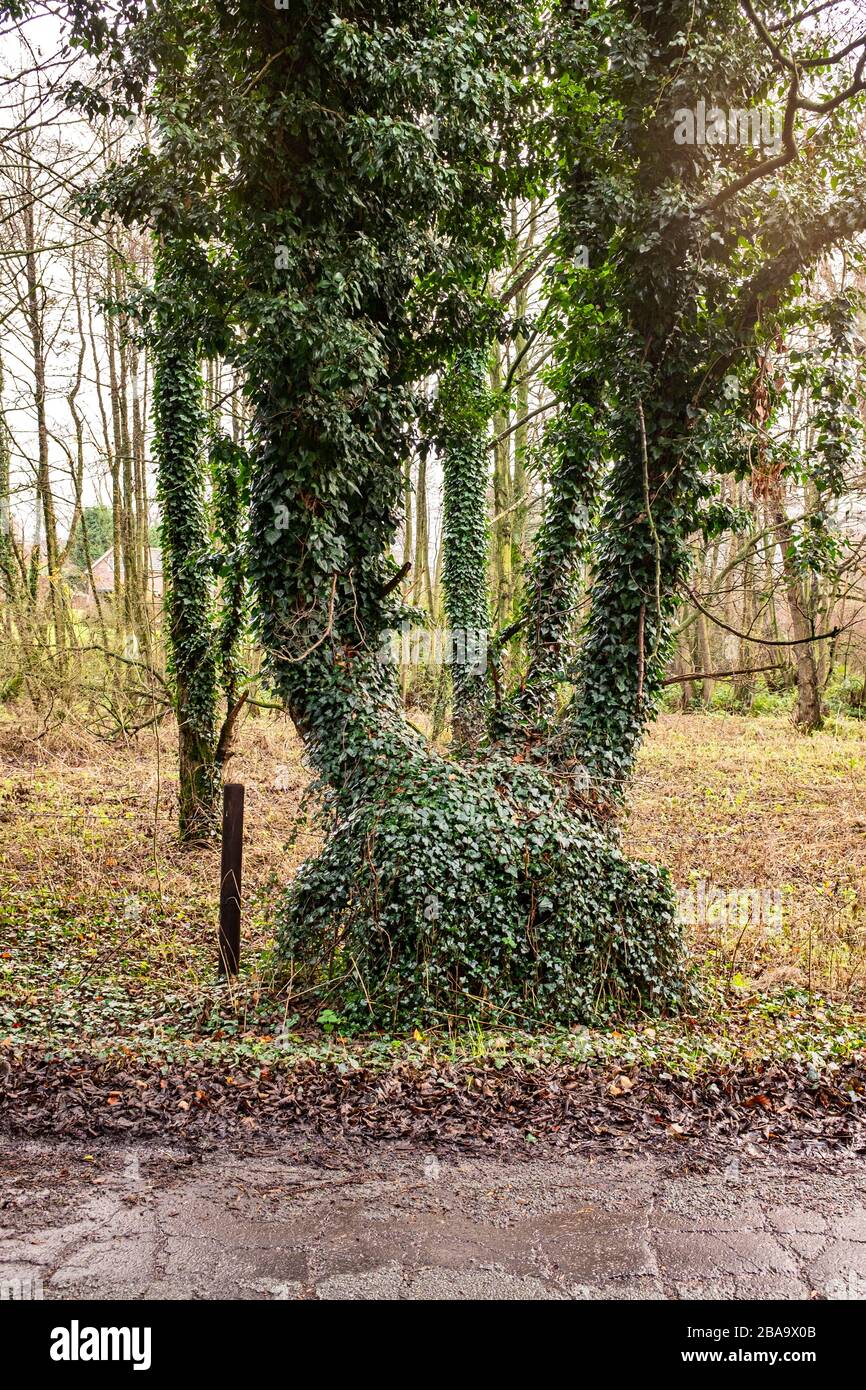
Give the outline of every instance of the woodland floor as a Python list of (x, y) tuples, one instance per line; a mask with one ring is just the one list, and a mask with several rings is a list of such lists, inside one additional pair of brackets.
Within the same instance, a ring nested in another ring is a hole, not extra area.
[[(317, 842), (316, 809), (298, 742), (285, 719), (247, 720), (231, 775), (246, 784), (245, 889), (242, 972), (236, 987), (217, 983), (215, 939), (219, 870), (219, 847), (181, 850), (174, 838), (175, 795), (172, 729), (142, 734), (131, 746), (110, 746), (64, 728), (45, 732), (16, 719), (7, 709), (0, 716), (0, 1040), (64, 1049), (129, 1047), (139, 1056), (173, 1051), (262, 1056), (276, 1040), (278, 1053), (332, 1056), (343, 1049), (338, 1018), (313, 1028), (292, 999), (272, 988), (270, 965), (271, 919), (283, 887)], [(722, 894), (687, 930), (700, 992), (686, 1020), (539, 1038), (493, 1034), (425, 1039), (422, 1047), (449, 1058), (541, 1049), (565, 1057), (637, 1052), (647, 1061), (698, 1060), (704, 1038), (713, 1056), (732, 1061), (764, 1048), (775, 1058), (813, 1042), (822, 1054), (832, 1034), (848, 1056), (847, 1028), (863, 1043), (861, 1006), (866, 998), (866, 721), (838, 721), (811, 739), (794, 734), (786, 718), (666, 715), (658, 722), (642, 754), (625, 831), (630, 852), (664, 863), (694, 906)], [(418, 1054), (419, 1039), (350, 1039), (349, 1047), (366, 1055)]]
[[(406, 1131), (396, 1098), (428, 1083), (471, 1099), (474, 1129), (515, 1133), (506, 1111), (516, 1103), (530, 1133), (556, 1124), (532, 1080), (539, 1069), (557, 1083), (567, 1076), (579, 1090), (641, 1118), (645, 1087), (655, 1088), (658, 1127), (690, 1130), (681, 1084), (696, 1079), (696, 1132), (719, 1130), (710, 1079), (731, 1076), (727, 1096), (755, 1093), (734, 1129), (750, 1134), (771, 1085), (752, 1080), (766, 1072), (785, 1095), (801, 1096), (820, 1081), (833, 1145), (855, 1144), (866, 1020), (866, 724), (841, 720), (811, 738), (798, 737), (783, 717), (663, 716), (643, 752), (626, 831), (630, 850), (668, 865), (680, 890), (721, 891), (728, 912), (688, 926), (696, 990), (689, 1013), (670, 1020), (627, 1020), (601, 1030), (578, 1028), (537, 1035), (504, 1030), (428, 1037), (344, 1037), (336, 1016), (301, 1012), (270, 979), (270, 919), (283, 884), (317, 843), (316, 816), (298, 743), (286, 719), (248, 719), (231, 775), (247, 785), (243, 970), (234, 987), (219, 983), (215, 972), (218, 848), (180, 849), (175, 841), (172, 730), (143, 734), (129, 746), (109, 746), (67, 727), (46, 731), (6, 714), (0, 726), (0, 1069), (8, 1079), (2, 1126), (20, 1133), (96, 1133), (212, 1130), (216, 1138), (243, 1120), (268, 1127), (273, 1109), (309, 1119), (310, 1106), (285, 1099), (297, 1093), (331, 1097), (323, 1108), (385, 1134)], [(786, 1103), (773, 1133), (786, 1144), (807, 1118), (799, 1101)], [(387, 1075), (395, 1095), (393, 1124), (367, 1103)]]
[(271, 982), (269, 920), (283, 884), (316, 843), (315, 812), (299, 745), (285, 720), (249, 720), (231, 774), (247, 786), (243, 967), (237, 985), (218, 984), (214, 963), (219, 851), (175, 845), (172, 730), (111, 749), (81, 733), (34, 728), (5, 716), (0, 738), (0, 1278), (39, 1278), (47, 1295), (218, 1296), (234, 1281), (239, 1297), (460, 1297), (468, 1286), (476, 1297), (832, 1297), (840, 1279), (866, 1292), (866, 1123), (866, 724), (841, 721), (811, 739), (796, 736), (785, 719), (665, 715), (644, 749), (626, 829), (630, 850), (668, 865), (680, 889), (769, 894), (759, 920), (703, 920), (686, 928), (694, 962), (695, 1000), (684, 1016), (554, 1032), (344, 1037), (339, 1018), (304, 1014)]

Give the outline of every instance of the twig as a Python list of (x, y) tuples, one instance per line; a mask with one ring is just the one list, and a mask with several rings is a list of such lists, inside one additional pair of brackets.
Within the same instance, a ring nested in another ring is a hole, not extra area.
[(397, 573), (387, 582), (382, 591), (382, 597), (388, 596), (393, 590), (397, 588), (402, 581), (409, 573), (412, 567), (411, 561), (406, 561)]
[(807, 637), (798, 639), (768, 638), (761, 638), (739, 631), (716, 617), (700, 603), (692, 589), (688, 587), (687, 591), (694, 605), (717, 626), (742, 640), (756, 644), (774, 647), (803, 645), (816, 641), (833, 639), (840, 635), (846, 628), (852, 626), (854, 621), (843, 626), (838, 626), (825, 633), (813, 634)]
[(521, 631), (526, 626), (529, 621), (529, 615), (527, 614), (517, 620), (501, 631), (493, 635), (492, 639), (492, 644), (498, 648), (504, 645)]
[(714, 671), (701, 671), (665, 678), (661, 683), (666, 686), (680, 683), (685, 684), (695, 681), (711, 679), (722, 679), (728, 677), (740, 675), (747, 675), (784, 668), (784, 661), (754, 667), (729, 669)]
[[(644, 503), (655, 549), (655, 588), (656, 610), (656, 630), (652, 653), (652, 660), (657, 656), (661, 635), (661, 553), (659, 537), (652, 512), (649, 485), (649, 467), (647, 437), (642, 401), (638, 399), (637, 408), (640, 430), (642, 458), (644, 498)], [(643, 643), (644, 608), (642, 604), (641, 613), (641, 647)]]
[(488, 449), (492, 449), (517, 430), (542, 413), (555, 408), (559, 403), (559, 399), (554, 399), (535, 408), (491, 440), (488, 444)]
[(329, 603), (328, 622), (326, 628), (318, 639), (308, 648), (298, 656), (291, 656), (286, 653), (281, 655), (281, 659), (289, 663), (296, 664), (305, 660), (333, 633), (333, 625), (337, 579), (336, 571), (332, 577), (332, 589)]

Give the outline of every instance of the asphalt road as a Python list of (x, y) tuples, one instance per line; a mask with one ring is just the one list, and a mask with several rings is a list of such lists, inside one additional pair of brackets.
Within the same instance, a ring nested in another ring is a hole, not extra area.
[(492, 1300), (866, 1298), (866, 1173), (861, 1165), (742, 1168), (740, 1159), (705, 1173), (679, 1171), (655, 1157), (500, 1159), (442, 1156), (385, 1143), (352, 1153), (288, 1147), (244, 1155), (217, 1150), (202, 1155), (156, 1147), (7, 1141), (0, 1150), (0, 1290), (6, 1297), (160, 1299), (269, 1299)]

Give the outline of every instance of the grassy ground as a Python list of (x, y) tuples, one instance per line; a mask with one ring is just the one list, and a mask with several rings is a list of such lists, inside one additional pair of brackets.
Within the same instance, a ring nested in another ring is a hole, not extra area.
[(729, 911), (734, 921), (696, 925), (695, 946), (717, 954), (719, 969), (770, 985), (791, 983), (832, 993), (840, 998), (862, 998), (866, 981), (866, 723), (840, 719), (822, 733), (808, 737), (797, 735), (785, 718), (753, 718), (728, 715), (668, 716), (663, 717), (643, 750), (630, 819), (630, 842), (634, 852), (668, 866), (677, 884), (686, 889), (703, 881), (726, 890), (730, 908), (732, 890), (768, 892), (757, 924)]
[(724, 902), (688, 928), (702, 993), (688, 1018), (530, 1037), (481, 1034), (456, 1038), (342, 1039), (333, 1017), (308, 1028), (291, 999), (273, 989), (270, 978), (270, 919), (281, 887), (317, 841), (300, 747), (285, 719), (248, 720), (231, 776), (247, 784), (246, 883), (242, 976), (231, 988), (216, 982), (215, 927), (219, 869), (218, 849), (181, 850), (175, 842), (172, 730), (143, 734), (134, 746), (113, 748), (65, 731), (40, 738), (7, 712), (0, 728), (0, 1045), (35, 1043), (61, 1053), (83, 1048), (161, 1056), (251, 1057), (269, 1062), (301, 1055), (350, 1064), (431, 1055), (612, 1060), (622, 1064), (655, 1063), (686, 1071), (710, 1062), (790, 1056), (816, 1064), (848, 1057), (866, 1046), (862, 1009), (866, 979), (866, 726), (846, 721), (813, 738), (798, 738), (784, 718), (665, 715), (643, 753), (626, 832), (631, 850), (669, 866), (679, 887), (706, 901), (712, 887), (725, 890)]

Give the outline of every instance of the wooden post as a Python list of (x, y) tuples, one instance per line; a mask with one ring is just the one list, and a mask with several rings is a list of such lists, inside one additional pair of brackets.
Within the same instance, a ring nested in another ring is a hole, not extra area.
[(240, 956), (240, 933), (242, 889), (243, 822), (244, 814), (244, 785), (237, 783), (226, 783), (223, 790), (219, 947), (219, 969), (221, 975), (235, 975), (238, 971)]

